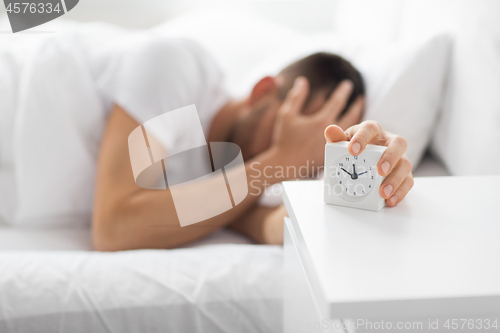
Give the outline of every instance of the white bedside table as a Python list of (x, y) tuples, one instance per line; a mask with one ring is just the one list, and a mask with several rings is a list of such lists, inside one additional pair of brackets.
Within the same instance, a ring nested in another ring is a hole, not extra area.
[[(323, 181), (300, 181), (284, 183), (284, 199), (290, 218), (285, 220), (285, 288), (284, 321), (285, 332), (365, 332), (369, 331), (462, 332), (500, 332), (500, 176), (480, 176), (476, 177), (444, 177), (416, 178), (414, 187), (403, 202), (395, 208), (385, 208), (379, 212), (374, 212), (323, 204)], [(337, 318), (350, 318), (343, 322), (350, 330), (336, 329), (340, 323)], [(396, 329), (399, 322), (414, 329)]]

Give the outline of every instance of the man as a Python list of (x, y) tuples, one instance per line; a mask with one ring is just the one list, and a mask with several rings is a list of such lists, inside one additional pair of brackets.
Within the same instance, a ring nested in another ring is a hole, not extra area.
[[(229, 98), (223, 89), (220, 71), (207, 54), (196, 45), (187, 41), (179, 40), (152, 39), (139, 44), (116, 59), (116, 64), (102, 84), (103, 90), (113, 104), (101, 147), (96, 188), (93, 227), (94, 246), (97, 250), (110, 251), (145, 248), (174, 248), (202, 238), (220, 228), (227, 227), (242, 233), (259, 243), (280, 244), (283, 240), (283, 217), (287, 214), (283, 205), (274, 208), (262, 207), (257, 204), (259, 197), (250, 193), (240, 204), (220, 215), (186, 227), (180, 227), (170, 189), (160, 191), (141, 189), (135, 184), (129, 159), (128, 136), (141, 123), (163, 113), (195, 103), (208, 142), (229, 141), (240, 146), (245, 162), (244, 169), (254, 189), (264, 190), (269, 185), (292, 179), (293, 175), (278, 176), (274, 173), (263, 173), (264, 168), (297, 168), (310, 166), (309, 176), (315, 175), (311, 166), (323, 165), (325, 137), (328, 142), (350, 140), (349, 150), (352, 155), (358, 155), (368, 143), (388, 146), (378, 166), (378, 172), (387, 177), (379, 191), (390, 206), (395, 206), (402, 200), (413, 185), (410, 162), (405, 154), (406, 142), (403, 138), (386, 132), (376, 122), (370, 121), (355, 125), (360, 121), (364, 106), (364, 87), (360, 74), (350, 63), (340, 57), (325, 53), (314, 54), (287, 67), (276, 76), (265, 76), (255, 85), (249, 95), (241, 99)], [(173, 125), (167, 129), (172, 140), (165, 149), (174, 149), (188, 137)], [(189, 169), (193, 165), (182, 165)]]

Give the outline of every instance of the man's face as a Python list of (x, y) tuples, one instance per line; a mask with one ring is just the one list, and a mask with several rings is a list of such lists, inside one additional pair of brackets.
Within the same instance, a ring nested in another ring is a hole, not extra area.
[[(244, 160), (246, 161), (252, 158), (270, 148), (272, 144), (274, 128), (279, 110), (283, 103), (283, 101), (280, 97), (277, 90), (264, 96), (250, 105), (239, 117), (233, 126), (231, 141), (237, 144), (241, 148)], [(314, 93), (305, 107), (302, 111), (302, 114), (312, 114), (318, 111), (325, 102), (327, 95), (327, 91), (320, 91)]]

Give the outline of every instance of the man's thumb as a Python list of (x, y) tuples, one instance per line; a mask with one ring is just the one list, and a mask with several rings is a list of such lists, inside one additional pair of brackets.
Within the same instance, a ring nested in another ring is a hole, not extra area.
[(344, 132), (339, 126), (335, 125), (330, 125), (325, 129), (324, 134), (327, 143), (329, 143), (341, 141), (345, 141), (348, 139), (347, 138)]

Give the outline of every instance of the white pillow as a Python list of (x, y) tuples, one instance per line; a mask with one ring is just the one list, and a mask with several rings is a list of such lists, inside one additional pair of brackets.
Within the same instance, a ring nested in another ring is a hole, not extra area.
[(351, 61), (356, 68), (360, 71), (365, 80), (367, 91), (367, 108), (364, 118), (379, 121), (385, 130), (404, 136), (408, 141), (408, 148), (407, 153), (414, 166), (418, 164), (429, 142), (440, 106), (449, 55), (450, 38), (445, 35), (438, 36), (417, 44), (407, 44), (395, 43), (380, 45), (368, 45), (364, 42), (356, 42), (339, 35), (327, 33), (318, 35), (301, 40), (291, 47), (282, 50), (257, 66), (241, 85), (241, 91), (248, 90), (262, 76), (270, 74), (275, 75), (284, 67), (293, 61), (317, 51), (326, 51), (338, 54)]
[[(337, 7), (333, 16), (333, 24), (336, 31), (341, 33), (347, 37), (365, 41), (388, 42), (396, 42), (399, 35), (400, 29), (402, 12), (405, 5), (405, 0), (336, 0)], [(439, 0), (434, 0), (433, 3), (437, 1)]]
[[(432, 141), (432, 153), (443, 161), (447, 168), (453, 175), (500, 174), (500, 2), (487, 0), (461, 1), (449, 0), (431, 1), (413, 1), (407, 1), (405, 17), (401, 20), (402, 24), (401, 38), (409, 40), (421, 39), (440, 31), (447, 31), (454, 35), (454, 40), (450, 67), (449, 84), (444, 96), (445, 100), (442, 116), (437, 124), (436, 134)], [(471, 157), (477, 161), (477, 166), (471, 166)]]
[[(340, 0), (336, 16), (336, 25), (341, 32), (353, 34), (359, 37), (381, 40), (404, 41), (424, 40), (444, 32), (454, 37), (449, 67), (448, 86), (444, 93), (442, 115), (436, 124), (435, 135), (431, 141), (431, 150), (434, 156), (440, 158), (452, 175), (495, 174), (500, 173), (500, 97), (500, 47), (500, 2), (489, 0), (437, 0), (433, 1), (411, 0), (381, 0), (376, 2), (368, 0)], [(486, 159), (480, 168), (469, 167), (471, 152)]]

